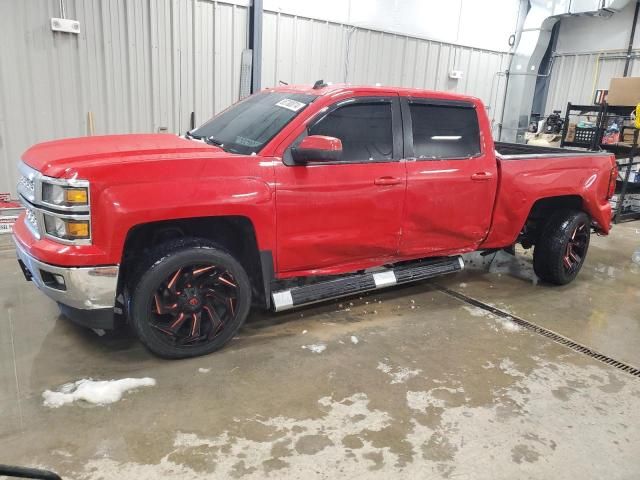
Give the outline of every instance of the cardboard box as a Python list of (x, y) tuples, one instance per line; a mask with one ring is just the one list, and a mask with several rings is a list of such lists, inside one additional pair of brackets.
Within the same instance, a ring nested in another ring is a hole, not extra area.
[(570, 123), (567, 128), (567, 132), (565, 137), (565, 141), (568, 142), (573, 142), (575, 139), (576, 128), (576, 124), (574, 123)]
[(607, 103), (610, 105), (625, 106), (636, 106), (640, 101), (640, 77), (620, 77), (618, 78), (612, 78), (610, 83), (609, 90), (607, 97)]

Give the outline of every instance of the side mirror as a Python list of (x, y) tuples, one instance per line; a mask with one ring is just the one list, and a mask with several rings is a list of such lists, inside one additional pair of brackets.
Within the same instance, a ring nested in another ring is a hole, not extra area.
[(342, 157), (342, 143), (340, 139), (333, 137), (317, 135), (312, 135), (304, 138), (297, 147), (292, 148), (291, 154), (293, 159), (296, 163), (305, 164), (312, 161), (339, 161)]

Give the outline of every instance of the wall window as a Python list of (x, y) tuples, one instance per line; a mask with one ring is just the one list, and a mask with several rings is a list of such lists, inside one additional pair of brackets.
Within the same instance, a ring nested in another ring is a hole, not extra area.
[(409, 103), (412, 121), (414, 153), (418, 159), (433, 159), (462, 158), (474, 156), (480, 153), (480, 142), (479, 129), (476, 111), (472, 108), (444, 105), (433, 105), (417, 103)]
[(390, 102), (377, 102), (373, 103), (356, 103), (340, 107), (329, 114), (319, 122), (310, 128), (309, 135), (323, 135), (338, 138), (342, 141), (343, 161), (374, 161), (391, 160), (393, 156), (392, 113)]

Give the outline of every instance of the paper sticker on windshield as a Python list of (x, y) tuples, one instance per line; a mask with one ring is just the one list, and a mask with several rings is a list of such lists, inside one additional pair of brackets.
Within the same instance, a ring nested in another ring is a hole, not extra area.
[(246, 137), (241, 136), (237, 136), (235, 141), (237, 144), (249, 147), (256, 147), (261, 145), (261, 143), (259, 142)]
[(275, 105), (295, 112), (299, 111), (301, 109), (306, 106), (306, 104), (299, 102), (295, 100), (285, 98), (276, 103)]

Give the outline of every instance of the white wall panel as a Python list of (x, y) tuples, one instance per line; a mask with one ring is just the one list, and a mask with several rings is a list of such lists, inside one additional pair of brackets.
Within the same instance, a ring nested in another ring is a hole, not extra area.
[(518, 15), (520, 8), (520, 0), (492, 0), (488, 1), (468, 0), (332, 0), (324, 0), (320, 2), (307, 0), (264, 0), (264, 5), (266, 10), (305, 17), (325, 20), (336, 23), (353, 25), (363, 28), (403, 34), (447, 43), (471, 46), (478, 48), (509, 52), (508, 37), (515, 32)]
[[(263, 68), (262, 79), (263, 87), (272, 87), (283, 81), (289, 83), (312, 83), (319, 79), (335, 82), (346, 82), (356, 84), (380, 84), (459, 92), (480, 97), (487, 105), (490, 115), (498, 121), (504, 87), (504, 77), (497, 75), (508, 66), (509, 54), (446, 44), (429, 40), (290, 15), (284, 13), (266, 11), (263, 26)], [(451, 69), (463, 70), (464, 76), (459, 81), (448, 78)]]
[[(81, 34), (77, 35), (50, 32), (50, 17), (59, 17), (58, 0), (0, 0), (0, 116), (0, 191), (13, 191), (17, 174), (15, 166), (22, 152), (32, 144), (56, 138), (88, 134), (87, 112), (93, 113), (96, 134), (169, 131), (182, 133), (188, 128), (191, 112), (195, 112), (196, 122), (200, 123), (239, 99), (240, 54), (248, 45), (248, 2), (243, 0), (65, 0), (68, 17), (81, 21)], [(451, 45), (442, 42), (265, 10), (264, 19), (262, 86), (275, 86), (279, 80), (291, 83), (310, 83), (320, 78), (330, 81), (368, 84), (372, 83), (454, 91), (479, 96), (488, 105), (490, 116), (498, 120), (505, 78), (496, 74), (506, 69), (509, 53)], [(464, 70), (463, 80), (452, 80), (447, 76), (452, 68)]]
[[(609, 51), (625, 49), (628, 45), (634, 14), (635, 2), (631, 0), (626, 7), (608, 17), (604, 16), (570, 16), (561, 18), (556, 47), (556, 51), (561, 54), (596, 51)], [(634, 43), (636, 46), (640, 40), (640, 29), (636, 28)]]
[[(572, 54), (560, 55), (555, 58), (550, 82), (545, 111), (548, 115), (554, 110), (561, 110), (564, 114), (568, 102), (575, 104), (591, 104), (596, 89), (608, 89), (611, 78), (623, 76), (625, 60), (623, 55), (627, 52), (617, 52), (582, 54)], [(630, 76), (640, 76), (640, 60), (632, 58)], [(640, 55), (640, 50), (634, 51), (634, 55)]]
[(201, 122), (237, 100), (239, 95), (240, 57), (248, 42), (248, 9), (245, 2), (196, 0), (65, 0), (67, 16), (81, 22), (80, 35), (51, 32), (50, 18), (60, 16), (58, 0), (0, 0), (0, 188), (0, 192), (13, 191), (17, 176), (16, 164), (22, 152), (34, 143), (57, 138), (88, 134), (87, 112), (93, 113), (96, 134), (154, 132), (165, 128), (170, 132), (182, 132), (188, 129), (191, 111), (195, 111), (197, 122)]

